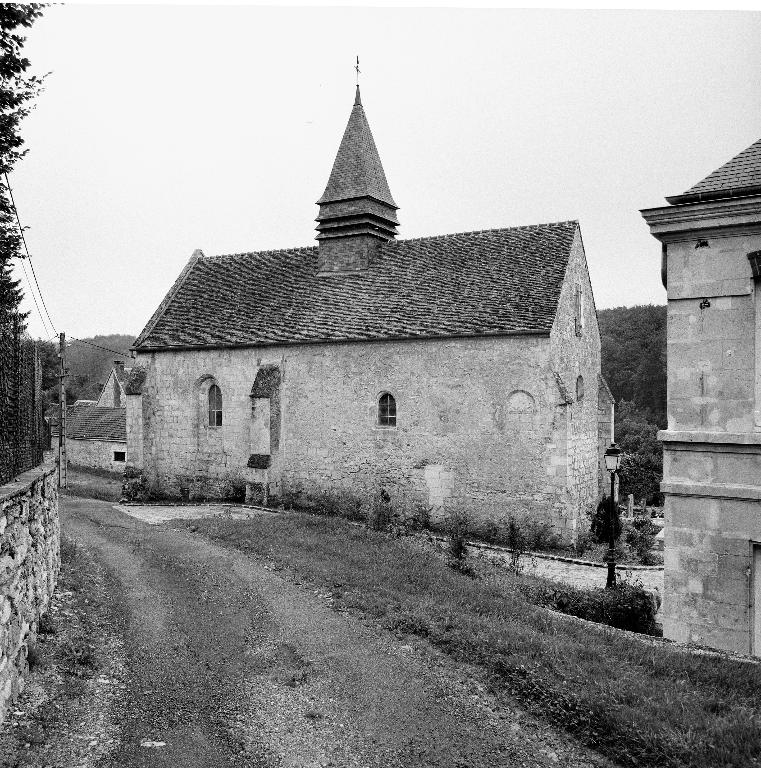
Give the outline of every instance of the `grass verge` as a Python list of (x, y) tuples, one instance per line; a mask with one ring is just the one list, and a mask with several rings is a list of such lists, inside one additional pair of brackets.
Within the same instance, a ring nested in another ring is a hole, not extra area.
[(421, 636), (454, 658), (484, 668), (495, 690), (511, 694), (529, 711), (566, 730), (620, 765), (685, 768), (760, 766), (761, 749), (761, 666), (729, 659), (694, 655), (667, 646), (646, 644), (616, 631), (591, 631), (534, 606), (521, 597), (519, 589), (511, 590), (504, 574), (475, 580), (447, 567), (440, 557), (409, 538), (395, 538), (331, 518), (289, 513), (243, 521), (210, 518), (192, 521), (198, 531), (227, 546), (269, 557), (333, 593), (335, 605), (376, 618), (389, 630)]

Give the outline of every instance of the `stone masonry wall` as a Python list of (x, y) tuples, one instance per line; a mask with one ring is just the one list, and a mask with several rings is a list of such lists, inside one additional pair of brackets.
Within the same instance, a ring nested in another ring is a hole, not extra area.
[(59, 531), (57, 478), (54, 465), (43, 465), (20, 476), (16, 482), (0, 487), (0, 723), (2, 723), (7, 709), (23, 688), (23, 678), (28, 668), (27, 649), (34, 642), (39, 618), (46, 610), (53, 592), (59, 568)]
[(114, 452), (126, 453), (126, 443), (121, 441), (92, 440), (76, 439), (68, 438), (66, 445), (67, 457), (70, 464), (78, 466), (98, 468), (119, 472), (125, 468), (125, 461), (115, 461)]
[(761, 248), (761, 235), (743, 227), (741, 231), (708, 232), (705, 236), (688, 233), (681, 241), (668, 243), (667, 271), (668, 295), (668, 430), (660, 434), (664, 442), (665, 542), (664, 634), (674, 640), (695, 642), (738, 652), (761, 654), (761, 637), (753, 637), (753, 611), (757, 611), (752, 586), (761, 576), (753, 571), (753, 546), (761, 544), (761, 435), (753, 414), (759, 403), (754, 380), (759, 369), (754, 342), (759, 312), (759, 287), (754, 285), (747, 253)]
[[(149, 371), (140, 396), (128, 396), (128, 463), (138, 467), (141, 454), (146, 479), (154, 491), (176, 496), (186, 487), (192, 497), (229, 495), (246, 483), (267, 482), (271, 494), (327, 489), (378, 494), (382, 488), (441, 510), (459, 508), (481, 519), (527, 514), (547, 517), (571, 536), (575, 527), (574, 499), (596, 495), (597, 472), (592, 473), (592, 489), (578, 490), (585, 483), (568, 477), (569, 467), (597, 467), (596, 377), (600, 369), (589, 372), (588, 404), (578, 408), (573, 426), (574, 464), (568, 461), (569, 404), (550, 361), (548, 337), (522, 336), (515, 337), (317, 345), (141, 354), (138, 359)], [(264, 365), (280, 365), (279, 441), (272, 438), (269, 412), (250, 397), (257, 370)], [(221, 427), (208, 426), (206, 393), (213, 382), (222, 389), (224, 422)], [(397, 405), (397, 428), (377, 426), (377, 400), (384, 391), (394, 395)], [(271, 446), (270, 468), (248, 468), (250, 455), (262, 453), (262, 444)], [(577, 434), (594, 434), (587, 458)], [(143, 444), (137, 445), (137, 422), (142, 411)], [(581, 429), (579, 421), (587, 415), (593, 422)], [(575, 368), (566, 385), (575, 388)]]
[[(568, 489), (572, 507), (580, 512), (579, 522), (588, 528), (589, 520), (585, 515), (592, 512), (599, 498), (599, 433), (598, 422), (599, 378), (601, 367), (601, 344), (596, 310), (581, 237), (577, 229), (551, 335), (551, 366), (557, 373), (568, 395)], [(581, 290), (581, 329), (577, 334), (576, 313), (576, 290)]]

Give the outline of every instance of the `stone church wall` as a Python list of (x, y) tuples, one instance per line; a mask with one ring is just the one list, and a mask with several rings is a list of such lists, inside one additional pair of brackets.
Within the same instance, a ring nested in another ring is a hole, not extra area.
[[(571, 499), (571, 507), (580, 510), (583, 515), (592, 512), (599, 498), (600, 473), (599, 466), (599, 427), (598, 423), (599, 379), (601, 364), (601, 345), (594, 300), (580, 234), (577, 229), (550, 339), (552, 368), (556, 371), (567, 393), (568, 406), (568, 489)], [(588, 527), (589, 518), (582, 516), (578, 524)]]
[[(236, 496), (246, 484), (266, 483), (271, 494), (344, 490), (378, 495), (382, 486), (394, 495), (430, 505), (439, 513), (458, 508), (481, 520), (528, 514), (548, 518), (570, 536), (575, 528), (575, 499), (596, 496), (597, 415), (597, 371), (590, 375), (589, 402), (574, 413), (550, 364), (550, 343), (547, 337), (526, 335), (514, 337), (366, 343), (318, 344), (262, 349), (199, 350), (141, 354), (138, 361), (149, 369), (141, 394), (128, 396), (128, 465), (144, 466), (144, 477), (154, 492), (195, 497)], [(267, 364), (281, 367), (280, 404), (251, 394), (258, 369)], [(377, 401), (383, 391), (394, 395), (397, 405), (397, 428), (377, 426)], [(223, 399), (223, 426), (208, 426), (207, 394), (211, 384), (219, 385)], [(251, 460), (265, 452), (270, 448), (271, 466), (264, 468)], [(569, 478), (568, 471), (585, 471), (588, 465), (594, 469), (590, 477)], [(587, 431), (594, 435), (588, 456), (583, 455)], [(580, 420), (591, 417), (591, 424), (581, 429)], [(271, 433), (275, 423), (279, 424), (275, 441)]]

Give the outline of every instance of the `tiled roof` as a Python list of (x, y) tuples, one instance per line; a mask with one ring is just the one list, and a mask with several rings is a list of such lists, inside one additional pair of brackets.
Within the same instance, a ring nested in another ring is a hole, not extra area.
[(317, 276), (317, 247), (206, 257), (197, 252), (134, 344), (141, 350), (177, 346), (267, 345), (324, 341), (371, 340), (522, 333), (549, 333), (552, 326), (577, 222), (565, 222), (396, 241), (385, 243), (368, 269), (358, 273)]
[[(714, 198), (719, 193), (732, 193), (736, 194), (745, 190), (761, 187), (761, 139), (760, 139), (689, 189), (682, 195), (674, 199), (687, 197), (708, 195)], [(761, 189), (757, 189), (755, 193), (760, 193)]]
[[(115, 441), (126, 441), (126, 409), (118, 407), (88, 406), (75, 406), (67, 406), (67, 416), (66, 429), (67, 437), (74, 439), (85, 439)], [(59, 433), (56, 424), (55, 434)]]
[(327, 186), (318, 204), (361, 197), (369, 196), (395, 207), (376, 146), (359, 95), (359, 88), (357, 85), (357, 96), (331, 172)]

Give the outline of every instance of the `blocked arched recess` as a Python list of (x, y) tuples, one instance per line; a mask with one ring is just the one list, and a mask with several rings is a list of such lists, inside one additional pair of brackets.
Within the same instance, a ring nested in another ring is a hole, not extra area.
[(536, 410), (536, 405), (534, 397), (528, 392), (524, 390), (515, 390), (507, 397), (507, 411), (511, 414), (533, 414)]

